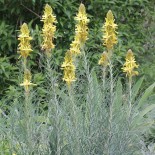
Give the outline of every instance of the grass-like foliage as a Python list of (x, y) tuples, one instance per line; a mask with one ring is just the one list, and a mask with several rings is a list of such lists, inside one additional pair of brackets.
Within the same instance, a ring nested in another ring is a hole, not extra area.
[[(61, 66), (64, 72), (63, 80), (67, 83), (65, 84), (61, 82), (62, 76), (59, 72), (59, 68), (55, 63), (55, 59), (54, 55), (51, 51), (55, 46), (52, 42), (56, 28), (54, 24), (56, 23), (55, 16), (51, 16), (52, 10), (50, 6), (46, 4), (42, 22), (44, 22), (43, 31), (43, 40), (42, 48), (45, 52), (40, 54), (40, 63), (45, 79), (41, 82), (34, 85), (31, 81), (32, 77), (30, 71), (29, 59), (28, 58), (32, 51), (30, 43), (31, 39), (30, 34), (27, 24), (21, 26), (21, 33), (18, 39), (20, 41), (19, 46), (21, 72), (24, 72), (23, 81), (19, 87), (14, 88), (14, 95), (4, 99), (0, 109), (0, 154), (3, 155), (139, 155), (152, 153), (152, 150), (148, 151), (144, 141), (143, 136), (154, 123), (153, 117), (149, 114), (155, 107), (150, 97), (155, 86), (155, 82), (142, 93), (140, 89), (144, 78), (140, 78), (136, 83), (133, 76), (139, 73), (133, 69), (138, 68), (138, 66), (131, 50), (127, 51), (126, 62), (122, 69), (126, 73), (127, 79), (126, 83), (117, 73), (114, 65), (115, 59), (113, 52), (113, 47), (117, 42), (116, 30), (117, 26), (114, 22), (114, 17), (111, 10), (108, 12), (105, 24), (103, 30), (106, 35), (102, 38), (107, 49), (107, 52), (104, 52), (99, 62), (102, 67), (90, 67), (90, 61), (84, 44), (87, 39), (88, 29), (87, 25), (89, 21), (87, 18), (85, 7), (81, 4), (76, 18), (77, 24), (75, 30), (75, 37), (71, 45), (70, 49), (66, 54), (64, 62)], [(44, 95), (40, 95), (39, 91), (42, 91)], [(23, 93), (22, 86), (25, 90)], [(77, 57), (78, 53), (81, 56)], [(32, 86), (34, 87), (32, 91)]]

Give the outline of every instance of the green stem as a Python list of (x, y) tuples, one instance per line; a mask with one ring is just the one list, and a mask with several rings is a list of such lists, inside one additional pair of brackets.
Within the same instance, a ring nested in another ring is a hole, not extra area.
[(30, 95), (29, 97), (29, 92), (26, 92), (25, 90), (25, 120), (26, 130), (27, 146), (29, 150), (32, 150), (31, 137), (31, 132), (32, 134), (31, 127), (31, 123), (30, 118), (31, 120), (30, 111), (30, 103), (29, 99)]
[(90, 75), (89, 66), (87, 60), (86, 53), (85, 55), (84, 45), (83, 47), (82, 45), (81, 50), (84, 60), (84, 70), (85, 68), (87, 78), (89, 83), (90, 83), (91, 79)]
[(28, 59), (24, 58), (23, 65), (24, 70), (28, 69), (27, 68), (27, 60)]
[(129, 118), (130, 118), (132, 107), (132, 77), (129, 77)]
[(102, 80), (103, 94), (103, 98), (102, 96), (103, 100), (103, 104), (104, 103), (105, 97), (105, 91), (106, 93), (105, 89), (105, 85), (106, 75), (106, 67), (103, 67), (102, 70)]
[(59, 107), (60, 109), (57, 97), (55, 81), (54, 72), (53, 72), (54, 70), (52, 66), (51, 68), (52, 61), (51, 63), (52, 59), (52, 55), (47, 55), (45, 56), (46, 62), (46, 70), (47, 78), (48, 82), (52, 89), (51, 88), (49, 99), (50, 100), (55, 104), (51, 104), (51, 102), (49, 102), (48, 107), (48, 118), (51, 118), (52, 119), (51, 115), (52, 115), (55, 117), (53, 118), (54, 120), (56, 131), (56, 135), (57, 139), (56, 144), (57, 142), (56, 147), (57, 145), (56, 151), (56, 155), (60, 155), (61, 153), (61, 139), (60, 134), (61, 130), (60, 125), (60, 116)]
[(74, 99), (73, 92), (72, 94), (73, 90), (72, 86), (71, 84), (69, 88), (68, 86), (68, 92), (70, 100), (70, 104), (71, 103), (69, 108), (71, 109), (71, 119), (73, 123), (73, 124), (75, 128), (77, 123), (76, 116), (77, 118), (76, 113), (76, 107)]
[(113, 78), (113, 67), (111, 59), (112, 59), (111, 56), (111, 55), (108, 57), (109, 61), (109, 65), (110, 79), (110, 97), (109, 112), (109, 128), (108, 143), (108, 154), (110, 155), (111, 140), (112, 138), (112, 126), (113, 112), (113, 104), (114, 92), (113, 91), (114, 87)]
[(80, 151), (81, 147), (80, 146), (79, 135), (80, 137), (78, 130), (79, 132), (78, 125), (78, 120), (79, 114), (77, 113), (78, 111), (78, 107), (77, 107), (74, 99), (73, 88), (71, 84), (69, 88), (68, 86), (69, 99), (70, 97), (70, 103), (71, 103), (69, 108), (71, 109), (71, 113), (70, 113), (72, 124), (73, 122), (73, 127), (71, 127), (73, 135), (76, 135), (72, 138), (75, 139), (75, 143), (73, 144), (75, 144), (74, 148), (76, 148), (74, 151), (75, 154), (79, 155), (81, 154)]
[[(86, 102), (86, 115), (85, 113), (86, 118), (85, 116), (86, 124), (88, 129), (88, 133), (91, 137), (92, 132), (95, 132), (92, 129), (92, 124), (94, 113), (94, 108), (93, 110), (94, 104), (93, 106), (94, 102), (92, 102), (94, 97), (94, 90), (92, 81), (92, 77), (90, 71), (88, 62), (87, 57), (84, 50), (84, 45), (81, 49), (83, 58), (84, 65), (84, 69), (86, 74), (86, 77), (88, 81), (88, 92), (87, 96), (88, 98)], [(89, 144), (91, 146), (91, 139), (90, 137)], [(90, 155), (91, 151), (91, 147), (90, 148), (88, 152), (89, 152)]]

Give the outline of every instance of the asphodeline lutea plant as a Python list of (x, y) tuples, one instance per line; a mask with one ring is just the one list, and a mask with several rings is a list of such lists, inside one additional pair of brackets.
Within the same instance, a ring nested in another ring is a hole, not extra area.
[(32, 36), (31, 38), (29, 34), (30, 32), (26, 23), (25, 23), (21, 26), (20, 31), (20, 36), (19, 34), (18, 39), (20, 42), (18, 46), (18, 52), (20, 53), (20, 57), (24, 58), (26, 60), (30, 53), (31, 51), (32, 53), (32, 50), (30, 42), (32, 40)]
[(72, 54), (73, 53), (75, 55), (77, 55), (81, 53), (80, 50), (84, 45), (86, 41), (88, 38), (88, 26), (87, 26), (89, 22), (89, 19), (87, 17), (86, 10), (84, 4), (81, 3), (79, 7), (78, 13), (75, 18), (76, 22), (77, 22), (75, 28), (75, 36), (73, 41), (70, 46), (70, 50)]
[(46, 4), (44, 9), (44, 13), (42, 17), (41, 22), (42, 20), (44, 24), (43, 25), (42, 33), (43, 39), (42, 48), (48, 56), (49, 55), (50, 55), (51, 50), (54, 49), (55, 46), (53, 42), (54, 36), (56, 30), (56, 26), (54, 25), (56, 22), (56, 18), (53, 14), (53, 10), (52, 10), (51, 6), (50, 6), (47, 4)]
[(70, 84), (76, 80), (75, 75), (75, 67), (73, 61), (73, 59), (71, 51), (68, 50), (65, 54), (64, 61), (62, 65), (61, 66), (64, 71), (64, 75), (63, 79), (67, 84), (69, 87), (72, 85)]
[(31, 86), (36, 86), (36, 84), (31, 83), (31, 77), (32, 79), (31, 73), (27, 68), (24, 72), (24, 79), (23, 83), (20, 84), (21, 87), (22, 85), (25, 89), (25, 92), (28, 93), (29, 93), (30, 87)]
[(132, 76), (138, 75), (138, 71), (135, 71), (136, 68), (138, 68), (138, 64), (137, 66), (136, 61), (133, 53), (131, 49), (129, 49), (126, 55), (126, 61), (123, 67), (122, 68), (124, 73), (126, 73), (126, 76), (130, 78), (128, 79), (132, 78)]
[(103, 33), (104, 31), (103, 40), (103, 45), (106, 46), (106, 47), (109, 53), (113, 48), (116, 43), (117, 45), (117, 38), (116, 34), (117, 24), (114, 23), (115, 21), (113, 14), (111, 10), (109, 10), (106, 16), (105, 20), (106, 20), (104, 25), (103, 26)]

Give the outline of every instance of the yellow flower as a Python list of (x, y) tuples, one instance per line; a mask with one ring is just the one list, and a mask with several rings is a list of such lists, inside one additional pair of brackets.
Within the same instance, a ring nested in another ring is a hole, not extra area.
[(63, 68), (67, 67), (72, 65), (73, 63), (72, 53), (68, 50), (65, 54), (64, 61), (62, 65), (60, 66)]
[(27, 68), (24, 73), (24, 82), (20, 84), (20, 86), (24, 86), (25, 90), (25, 92), (29, 92), (29, 87), (32, 86), (36, 86), (36, 84), (31, 83), (31, 74), (29, 70)]
[(81, 3), (79, 9), (77, 16), (76, 15), (75, 20), (77, 21), (76, 30), (75, 28), (76, 35), (76, 39), (79, 39), (81, 46), (83, 45), (88, 38), (87, 35), (88, 37), (88, 26), (87, 26), (89, 22), (89, 19), (87, 17), (86, 10), (84, 4)]
[(117, 31), (116, 33), (117, 26), (114, 22), (115, 20), (111, 10), (109, 10), (106, 17), (106, 21), (104, 25), (103, 26), (103, 33), (104, 31), (103, 42), (104, 42), (103, 45), (105, 45), (107, 47), (108, 51), (113, 49), (113, 47), (116, 43), (117, 45), (117, 37), (116, 35)]
[(128, 76), (130, 78), (133, 76), (138, 75), (138, 71), (133, 70), (136, 68), (138, 68), (138, 65), (136, 63), (135, 58), (131, 49), (129, 49), (126, 56), (126, 61), (123, 67), (122, 68), (124, 73), (125, 71), (127, 77)]
[(78, 38), (77, 40), (76, 36), (73, 42), (72, 42), (70, 46), (72, 46), (70, 48), (70, 52), (75, 55), (81, 54), (80, 53), (80, 42)]
[(105, 67), (109, 64), (108, 60), (108, 56), (107, 52), (103, 52), (99, 61), (98, 64), (104, 66)]
[(75, 67), (73, 63), (72, 53), (69, 51), (67, 51), (65, 55), (64, 61), (65, 60), (61, 66), (64, 71), (64, 75), (63, 80), (66, 81), (67, 85), (70, 86), (72, 82), (76, 80), (75, 75)]
[(42, 21), (45, 23), (56, 23), (56, 18), (53, 14), (53, 9), (52, 11), (51, 5), (50, 7), (47, 3), (45, 6), (44, 13), (42, 17)]
[(27, 58), (32, 50), (31, 47), (30, 42), (32, 39), (33, 38), (29, 36), (29, 34), (30, 32), (26, 23), (24, 23), (21, 27), (20, 31), (20, 35), (19, 35), (18, 39), (20, 42), (18, 46), (19, 51), (20, 55), (24, 58)]
[(70, 86), (72, 82), (76, 80), (75, 75), (75, 67), (73, 61), (73, 56), (77, 55), (81, 53), (80, 50), (84, 44), (87, 39), (88, 33), (88, 27), (87, 27), (89, 20), (86, 13), (85, 7), (81, 2), (77, 16), (76, 15), (75, 19), (77, 22), (75, 30), (75, 35), (74, 39), (71, 44), (70, 46), (70, 50), (66, 52), (64, 60), (65, 60), (61, 66), (64, 71), (64, 75), (63, 80), (66, 81), (67, 85)]
[(76, 17), (75, 16), (75, 20), (83, 23), (84, 24), (88, 24), (89, 20), (90, 19), (87, 19), (86, 9), (85, 8), (84, 4), (81, 3), (79, 7), (78, 13)]
[(70, 46), (70, 52), (75, 55), (77, 55), (81, 53), (80, 50), (80, 49), (84, 44), (88, 38), (87, 35), (88, 37), (88, 25), (87, 27), (89, 20), (87, 17), (85, 6), (81, 3), (79, 9), (77, 16), (76, 15), (75, 19), (77, 22), (77, 23), (75, 27), (75, 36), (73, 41), (72, 42)]
[(75, 75), (75, 67), (72, 63), (72, 65), (65, 68), (64, 69), (64, 75), (63, 80), (66, 81), (67, 85), (70, 86), (72, 82), (74, 82), (76, 80)]
[(51, 7), (47, 4), (46, 3), (44, 13), (42, 17), (42, 18), (41, 22), (42, 20), (44, 24), (43, 26), (42, 33), (43, 38), (42, 49), (46, 51), (47, 53), (45, 54), (49, 54), (49, 52), (56, 46), (53, 43), (54, 35), (56, 30), (56, 26), (54, 25), (56, 22), (56, 18), (53, 14), (53, 11)]

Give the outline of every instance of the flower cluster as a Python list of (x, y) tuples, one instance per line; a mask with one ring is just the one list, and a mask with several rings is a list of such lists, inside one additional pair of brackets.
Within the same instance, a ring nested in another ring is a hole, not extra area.
[(75, 67), (73, 62), (72, 53), (69, 51), (67, 51), (65, 55), (64, 60), (65, 60), (61, 66), (64, 71), (64, 76), (63, 80), (66, 81), (67, 85), (70, 86), (72, 82), (76, 80), (75, 75)]
[(26, 23), (24, 23), (21, 27), (20, 31), (20, 35), (19, 35), (18, 39), (20, 42), (18, 47), (21, 58), (22, 56), (25, 60), (27, 58), (32, 50), (31, 48), (30, 41), (32, 40), (32, 36), (31, 38), (29, 34), (30, 32)]
[(49, 53), (51, 49), (52, 49), (56, 46), (53, 44), (53, 40), (56, 29), (56, 26), (54, 25), (56, 22), (56, 18), (53, 14), (53, 11), (51, 7), (47, 4), (46, 3), (44, 13), (42, 17), (42, 18), (41, 22), (42, 20), (44, 24), (43, 27), (42, 32), (43, 40), (42, 49), (46, 51), (45, 52)]
[(87, 35), (88, 37), (88, 26), (87, 26), (89, 22), (89, 18), (88, 20), (85, 7), (81, 2), (77, 16), (76, 15), (75, 20), (77, 21), (76, 30), (75, 28), (76, 36), (79, 40), (81, 45), (83, 45), (88, 38)]
[(115, 20), (113, 14), (111, 10), (109, 10), (106, 17), (106, 21), (103, 27), (104, 36), (103, 37), (103, 41), (104, 41), (103, 45), (105, 45), (108, 51), (112, 50), (114, 45), (117, 43), (117, 39), (116, 34), (117, 33), (116, 30), (117, 26), (114, 22)]
[(18, 40), (20, 41), (19, 46), (19, 52), (22, 58), (23, 56), (24, 60), (24, 82), (20, 84), (20, 86), (24, 86), (26, 94), (27, 93), (29, 92), (29, 86), (34, 85), (36, 84), (31, 83), (31, 74), (29, 70), (27, 68), (27, 64), (26, 62), (27, 58), (32, 50), (31, 47), (30, 40), (32, 40), (32, 36), (31, 38), (29, 34), (30, 32), (26, 23), (25, 23), (21, 26), (20, 33)]
[(122, 69), (124, 70), (122, 71), (126, 73), (126, 77), (127, 75), (130, 79), (132, 76), (138, 75), (138, 71), (133, 70), (136, 68), (138, 68), (138, 65), (136, 63), (135, 58), (131, 49), (129, 49), (126, 55), (126, 61)]
[(75, 36), (73, 41), (70, 46), (70, 50), (66, 52), (63, 64), (61, 66), (64, 71), (64, 75), (63, 80), (66, 81), (67, 85), (70, 86), (72, 82), (76, 80), (75, 75), (75, 68), (73, 60), (73, 57), (81, 53), (80, 51), (85, 42), (88, 38), (87, 39), (88, 33), (88, 27), (87, 27), (89, 20), (87, 17), (85, 6), (81, 3), (79, 9), (77, 16), (76, 15), (75, 19), (77, 22), (75, 30)]
[(108, 59), (108, 53), (107, 52), (103, 52), (99, 61), (98, 64), (104, 66), (105, 67), (109, 64)]
[(115, 20), (113, 14), (111, 10), (108, 11), (105, 21), (106, 20), (105, 24), (103, 26), (103, 33), (104, 31), (103, 40), (103, 45), (105, 45), (107, 49), (108, 52), (109, 53), (105, 52), (102, 54), (98, 64), (101, 65), (103, 65), (105, 67), (109, 64), (108, 61), (108, 57), (112, 56), (111, 55), (111, 50), (112, 50), (114, 45), (117, 43), (116, 30), (117, 26), (114, 22)]
[(88, 25), (87, 27), (89, 20), (87, 17), (85, 6), (81, 3), (79, 9), (77, 16), (76, 15), (75, 19), (77, 22), (75, 30), (75, 35), (74, 40), (71, 44), (70, 50), (73, 54), (78, 55), (76, 54), (80, 54), (80, 49), (85, 43), (88, 38), (87, 35), (88, 37)]
[(29, 87), (31, 86), (35, 86), (36, 84), (31, 83), (31, 77), (32, 77), (30, 72), (27, 68), (24, 72), (24, 82), (20, 84), (20, 86), (24, 86), (26, 94), (27, 93), (29, 92)]

